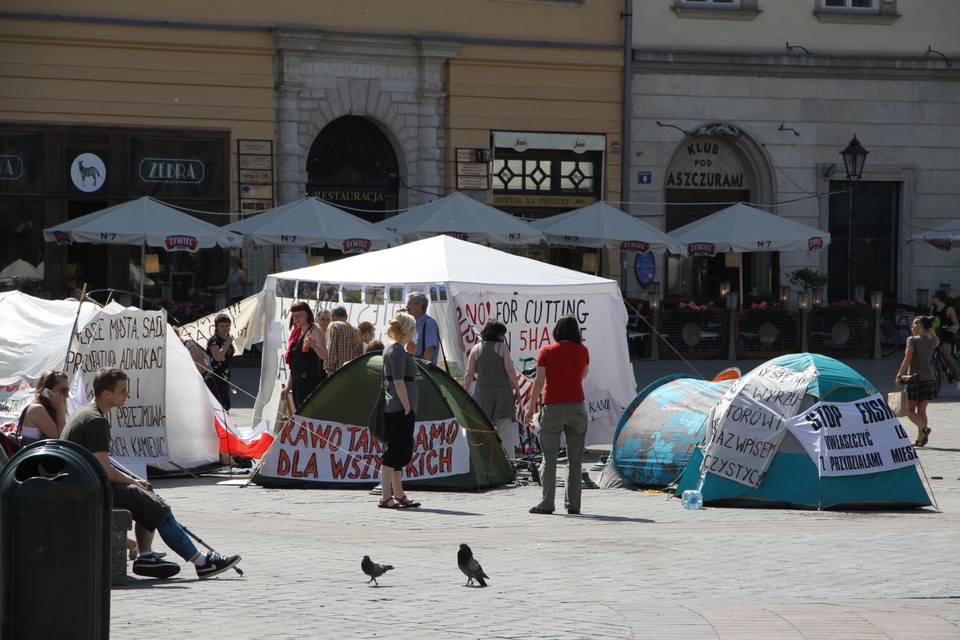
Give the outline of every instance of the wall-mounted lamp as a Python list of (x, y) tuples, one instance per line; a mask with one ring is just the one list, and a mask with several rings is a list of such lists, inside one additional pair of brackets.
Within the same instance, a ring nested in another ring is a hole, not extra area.
[(779, 300), (781, 304), (785, 305), (789, 302), (791, 290), (791, 287), (788, 285), (784, 285), (780, 287), (780, 293)]
[(805, 55), (810, 56), (811, 54), (809, 50), (802, 46), (798, 45), (790, 45), (789, 42), (786, 42), (786, 48), (788, 52), (792, 52), (797, 49), (801, 50)]
[(817, 308), (821, 306), (823, 302), (823, 297), (824, 289), (821, 287), (815, 287), (811, 289), (812, 293), (812, 307)]
[(864, 285), (855, 285), (854, 288), (854, 301), (858, 302), (865, 299), (865, 295), (866, 289)]
[(916, 299), (917, 303), (916, 305), (918, 312), (929, 307), (930, 305), (930, 294), (928, 289), (918, 288), (916, 291), (917, 297)]
[(837, 168), (837, 163), (832, 163), (823, 170), (822, 176), (829, 179), (833, 176)]
[(652, 281), (648, 287), (649, 301), (650, 309), (655, 310), (659, 308), (661, 295), (661, 283), (658, 281)]
[(950, 283), (940, 283), (938, 286), (938, 290), (943, 291), (948, 299), (951, 293), (951, 287)]
[(159, 254), (146, 254), (144, 257), (144, 261), (143, 268), (144, 272), (149, 274), (154, 273), (160, 273)]
[(872, 309), (879, 312), (882, 308), (883, 298), (883, 291), (872, 291), (870, 294), (870, 304)]
[(799, 291), (797, 294), (797, 298), (798, 308), (802, 311), (809, 309), (810, 303), (810, 293), (806, 291)]
[(660, 127), (668, 127), (676, 129), (681, 132), (686, 136), (690, 136), (690, 131), (684, 129), (676, 125), (671, 124), (667, 123), (663, 123), (660, 121), (656, 121), (656, 124)]
[(726, 296), (730, 291), (730, 281), (720, 281), (720, 297), (722, 298)]

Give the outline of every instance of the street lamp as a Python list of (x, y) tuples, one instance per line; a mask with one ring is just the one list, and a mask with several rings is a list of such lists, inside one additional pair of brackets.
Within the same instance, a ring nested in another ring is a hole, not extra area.
[(782, 285), (780, 288), (779, 300), (782, 305), (786, 307), (789, 301), (791, 292), (791, 287), (788, 285)]
[(730, 291), (730, 281), (720, 281), (720, 297), (721, 299), (725, 298)]
[(839, 152), (843, 159), (848, 181), (852, 183), (849, 190), (848, 221), (848, 249), (847, 253), (848, 269), (848, 293), (852, 294), (854, 277), (853, 260), (854, 192), (861, 177), (866, 158), (869, 152), (861, 145), (855, 135), (845, 149)]

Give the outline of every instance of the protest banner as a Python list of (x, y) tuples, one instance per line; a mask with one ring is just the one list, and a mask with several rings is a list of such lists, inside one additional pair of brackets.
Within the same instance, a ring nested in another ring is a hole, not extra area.
[(709, 430), (706, 449), (701, 469), (702, 473), (711, 473), (754, 488), (758, 487), (786, 431), (786, 421), (798, 412), (809, 383), (817, 375), (813, 366), (801, 372), (775, 365), (766, 365), (758, 371), (737, 381), (713, 408), (708, 417)]
[(820, 476), (848, 476), (879, 472), (918, 464), (919, 460), (908, 435), (882, 396), (877, 394), (856, 401), (840, 403), (822, 402), (788, 421), (786, 426), (802, 445), (816, 465)]

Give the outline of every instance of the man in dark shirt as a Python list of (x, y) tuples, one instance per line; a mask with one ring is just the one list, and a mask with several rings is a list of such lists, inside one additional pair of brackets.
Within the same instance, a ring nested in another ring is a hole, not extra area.
[(91, 451), (105, 469), (112, 488), (114, 507), (129, 510), (135, 523), (135, 533), (140, 554), (133, 564), (134, 573), (153, 578), (168, 578), (180, 572), (180, 565), (160, 559), (152, 551), (153, 531), (159, 531), (161, 538), (174, 552), (195, 565), (198, 578), (203, 579), (213, 577), (235, 566), (241, 559), (239, 555), (226, 557), (214, 552), (201, 553), (175, 519), (169, 507), (151, 491), (149, 483), (114, 467), (109, 461), (110, 441), (110, 425), (106, 415), (114, 408), (122, 407), (129, 396), (127, 375), (118, 368), (103, 368), (97, 372), (93, 384), (95, 399), (75, 412), (68, 421), (60, 438), (77, 443)]

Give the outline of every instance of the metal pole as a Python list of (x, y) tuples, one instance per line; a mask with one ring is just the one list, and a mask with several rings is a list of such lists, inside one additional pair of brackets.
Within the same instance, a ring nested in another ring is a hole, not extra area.
[(854, 299), (853, 289), (854, 275), (853, 239), (854, 227), (853, 219), (854, 209), (854, 189), (856, 185), (856, 181), (854, 177), (849, 177), (851, 184), (849, 191), (848, 216), (848, 249), (847, 253), (848, 269), (848, 299)]
[(629, 213), (630, 190), (631, 160), (631, 122), (632, 100), (632, 74), (633, 0), (624, 0), (624, 11), (622, 15), (624, 22), (624, 55), (623, 88), (621, 134), (621, 208)]

